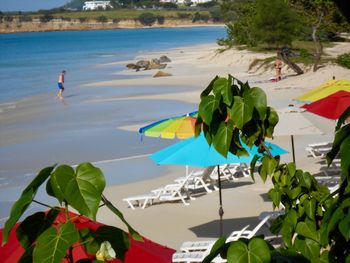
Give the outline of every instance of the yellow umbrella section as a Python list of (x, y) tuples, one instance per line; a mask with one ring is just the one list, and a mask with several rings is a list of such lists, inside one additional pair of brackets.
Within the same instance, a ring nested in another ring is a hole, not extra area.
[(149, 128), (145, 129), (144, 133), (146, 136), (153, 137), (159, 137), (168, 139), (172, 139), (176, 137), (179, 139), (185, 139), (194, 136), (194, 127), (196, 119), (197, 118), (195, 118), (191, 116), (184, 116), (182, 117), (181, 117), (169, 119), (154, 126)]
[(324, 98), (338, 91), (342, 90), (350, 92), (350, 81), (348, 80), (331, 80), (312, 90), (299, 97), (295, 98), (295, 100), (305, 102), (313, 102)]

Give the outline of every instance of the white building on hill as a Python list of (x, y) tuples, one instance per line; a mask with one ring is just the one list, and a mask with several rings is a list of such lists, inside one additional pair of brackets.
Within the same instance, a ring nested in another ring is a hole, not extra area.
[(112, 8), (112, 4), (111, 6), (110, 1), (88, 1), (84, 2), (83, 10), (96, 10), (100, 8), (105, 9), (109, 8), (108, 7)]

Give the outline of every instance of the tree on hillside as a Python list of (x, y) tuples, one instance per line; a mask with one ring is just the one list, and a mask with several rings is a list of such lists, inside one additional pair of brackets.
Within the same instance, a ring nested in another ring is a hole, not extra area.
[(323, 48), (319, 33), (321, 28), (325, 25), (326, 21), (331, 21), (332, 19), (331, 17), (334, 12), (336, 7), (333, 1), (327, 0), (289, 0), (290, 6), (298, 12), (303, 18), (306, 24), (311, 27), (311, 36), (314, 43), (315, 52), (314, 53), (314, 62), (313, 71), (315, 72), (318, 68), (321, 59)]
[(263, 0), (257, 0), (256, 10), (256, 14), (253, 18), (253, 22), (255, 35), (257, 42), (268, 44), (266, 45), (277, 48), (282, 46), (291, 45), (292, 41), (295, 37), (297, 33), (299, 27), (297, 17), (296, 15), (288, 6), (283, 0), (271, 0), (267, 1)]

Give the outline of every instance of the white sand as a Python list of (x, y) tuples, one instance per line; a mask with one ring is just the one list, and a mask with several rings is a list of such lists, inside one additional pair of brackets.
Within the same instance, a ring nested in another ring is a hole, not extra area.
[[(247, 80), (251, 83), (263, 80), (267, 80), (275, 75), (272, 67), (266, 71), (248, 72), (248, 66), (254, 59), (272, 56), (275, 54), (258, 54), (242, 50), (232, 50), (218, 54), (216, 45), (203, 45), (193, 47), (181, 48), (163, 52), (140, 55), (134, 61), (167, 55), (172, 61), (164, 71), (171, 73), (172, 77), (152, 78), (157, 70), (135, 72), (130, 70), (125, 70), (122, 74), (142, 77), (135, 79), (116, 80), (93, 83), (88, 86), (124, 86), (145, 85), (159, 86), (166, 90), (170, 86), (177, 86), (188, 87), (188, 91), (179, 93), (148, 95), (129, 97), (113, 97), (106, 99), (99, 99), (88, 101), (92, 103), (102, 103), (107, 101), (156, 99), (161, 100), (176, 100), (198, 104), (200, 93), (216, 75), (226, 76), (231, 74), (241, 80)], [(217, 236), (219, 232), (218, 213), (218, 192), (203, 195), (190, 202), (190, 206), (184, 206), (181, 202), (156, 205), (144, 209), (131, 210), (121, 198), (146, 193), (153, 189), (172, 182), (176, 177), (184, 175), (185, 168), (179, 167), (169, 167), (165, 176), (146, 181), (111, 187), (107, 188), (106, 195), (123, 213), (128, 222), (143, 235), (157, 242), (177, 249), (183, 241), (207, 238)], [(237, 228), (244, 226), (247, 222), (252, 225), (261, 211), (272, 210), (271, 203), (263, 199), (261, 195), (266, 194), (271, 184), (264, 184), (259, 180), (253, 185), (249, 179), (243, 179), (238, 183), (229, 185), (223, 189), (224, 217), (224, 229), (226, 234)], [(344, 79), (349, 78), (350, 74), (349, 70), (333, 65), (328, 65), (320, 69), (316, 73), (309, 71), (302, 75), (296, 77), (291, 70), (284, 66), (281, 73), (288, 78), (276, 83), (257, 83), (251, 85), (261, 87), (267, 92), (269, 104), (277, 108), (283, 108), (291, 104), (297, 104), (292, 99), (300, 95), (330, 79), (334, 76), (338, 79)], [(307, 114), (308, 118), (316, 122), (319, 128), (324, 131), (325, 135), (311, 135), (299, 136), (295, 138), (297, 161), (297, 166), (315, 173), (319, 172), (320, 167), (317, 161), (308, 157), (304, 149), (307, 143), (322, 141), (332, 139), (333, 122)], [(123, 226), (111, 213), (102, 208), (98, 219), (105, 223), (119, 226)], [(350, 43), (343, 43), (325, 51), (331, 56), (350, 51)], [(274, 142), (290, 150), (290, 137), (275, 138)], [(135, 131), (146, 123), (138, 123), (118, 128), (131, 131)], [(291, 161), (291, 153), (282, 157), (282, 161)]]

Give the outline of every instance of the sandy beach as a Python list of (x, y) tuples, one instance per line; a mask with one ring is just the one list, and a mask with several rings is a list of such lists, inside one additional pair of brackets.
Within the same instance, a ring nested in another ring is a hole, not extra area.
[[(106, 197), (121, 210), (128, 222), (145, 237), (177, 250), (183, 241), (216, 238), (219, 234), (219, 201), (218, 190), (208, 194), (201, 192), (196, 195), (196, 200), (191, 200), (189, 206), (184, 206), (181, 202), (156, 204), (146, 208), (131, 210), (122, 198), (147, 193), (151, 190), (173, 182), (175, 178), (185, 175), (185, 168), (180, 166), (156, 166), (147, 155), (175, 142), (158, 138), (145, 138), (140, 142), (139, 128), (149, 123), (171, 116), (175, 116), (196, 110), (201, 92), (216, 75), (225, 76), (229, 74), (243, 81), (249, 81), (250, 85), (263, 88), (267, 94), (269, 105), (279, 109), (298, 104), (292, 99), (331, 79), (349, 79), (350, 70), (334, 65), (327, 65), (314, 72), (308, 70), (302, 75), (297, 76), (285, 65), (281, 72), (286, 78), (278, 82), (267, 81), (274, 76), (274, 68), (247, 71), (249, 66), (256, 58), (274, 57), (275, 53), (260, 54), (244, 50), (233, 49), (220, 53), (216, 44), (180, 48), (138, 55), (134, 60), (117, 62), (118, 66), (142, 59), (158, 58), (164, 54), (172, 60), (163, 71), (173, 74), (168, 77), (152, 78), (158, 70), (138, 71), (126, 69), (115, 73), (120, 77), (115, 80), (93, 82), (83, 86), (68, 97), (66, 104), (45, 102), (49, 95), (43, 95), (24, 100), (15, 104), (2, 105), (0, 120), (3, 126), (0, 154), (9, 154), (9, 162), (15, 164), (15, 155), (6, 150), (12, 145), (21, 143), (27, 150), (21, 154), (28, 155), (34, 148), (38, 155), (27, 160), (36, 163), (40, 168), (55, 162), (74, 164), (85, 161), (94, 162), (106, 174), (108, 186), (105, 191)], [(227, 234), (248, 224), (254, 227), (261, 212), (272, 210), (272, 205), (266, 194), (271, 186), (269, 181), (263, 184), (256, 175), (256, 183), (249, 178), (243, 178), (236, 182), (223, 184), (224, 233)], [(296, 158), (297, 167), (315, 173), (320, 173), (320, 165), (317, 160), (307, 156), (305, 146), (310, 143), (332, 140), (335, 122), (306, 113), (306, 118), (313, 122), (324, 134), (295, 136)], [(21, 186), (14, 186), (1, 190), (0, 198), (4, 217), (10, 204), (18, 195)], [(124, 228), (123, 224), (110, 212), (102, 207), (98, 214), (98, 220), (104, 223)], [(335, 47), (324, 50), (330, 57), (350, 51), (350, 43), (339, 43)], [(291, 152), (290, 136), (274, 137), (273, 142)], [(50, 127), (45, 131), (38, 131), (36, 126), (47, 120)], [(55, 133), (57, 123), (66, 128), (69, 133)], [(282, 156), (282, 161), (287, 162), (293, 160), (290, 153)], [(18, 165), (26, 172), (29, 168), (23, 163)], [(25, 132), (21, 129), (25, 123), (30, 132)], [(116, 112), (123, 117), (116, 120)], [(266, 226), (261, 232), (268, 233)], [(108, 125), (108, 131), (101, 128)], [(57, 113), (64, 111), (64, 116)], [(39, 192), (39, 197), (45, 196)], [(52, 153), (47, 157), (46, 152)], [(43, 107), (49, 111), (42, 111)], [(109, 65), (96, 65), (100, 67)], [(123, 141), (122, 145), (117, 143)]]

